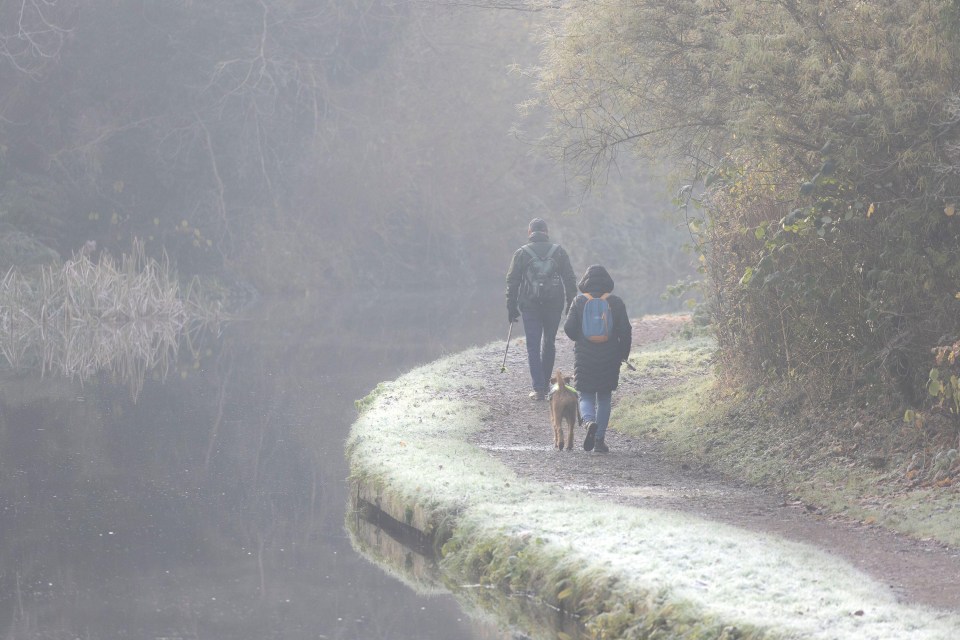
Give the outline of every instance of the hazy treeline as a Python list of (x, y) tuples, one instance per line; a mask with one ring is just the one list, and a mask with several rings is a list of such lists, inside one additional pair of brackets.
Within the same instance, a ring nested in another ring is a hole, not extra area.
[[(868, 392), (919, 407), (929, 398), (955, 408), (958, 389), (954, 368), (958, 330), (957, 295), (960, 272), (960, 216), (955, 215), (960, 195), (960, 102), (956, 81), (960, 58), (957, 3), (947, 0), (897, 0), (881, 3), (833, 1), (764, 3), (744, 0), (720, 3), (647, 1), (641, 2), (572, 2), (549, 42), (540, 81), (546, 100), (558, 110), (553, 140), (560, 154), (588, 174), (620, 150), (655, 157), (668, 152), (690, 178), (680, 194), (699, 244), (707, 289), (726, 367), (751, 376), (802, 380), (820, 398)], [(941, 372), (932, 374), (934, 347), (945, 345)]]
[[(614, 193), (586, 200), (582, 215), (560, 219), (561, 212), (577, 205), (577, 192), (557, 166), (528, 143), (540, 136), (543, 109), (521, 118), (516, 105), (528, 102), (534, 90), (531, 77), (519, 71), (536, 64), (543, 13), (433, 2), (388, 2), (381, 0), (260, 0), (253, 2), (149, 2), (0, 0), (0, 224), (38, 239), (65, 255), (89, 240), (114, 253), (129, 249), (132, 237), (142, 238), (151, 253), (165, 249), (180, 272), (229, 274), (267, 290), (353, 285), (433, 284), (434, 278), (482, 279), (501, 275), (529, 217), (542, 216), (583, 246), (584, 261), (597, 261), (608, 248), (597, 236), (615, 237), (640, 226), (659, 239), (645, 255), (658, 289), (683, 273), (688, 260), (677, 248), (679, 235), (660, 218), (664, 203), (657, 185), (646, 179), (623, 182)], [(629, 266), (624, 254), (605, 257)]]

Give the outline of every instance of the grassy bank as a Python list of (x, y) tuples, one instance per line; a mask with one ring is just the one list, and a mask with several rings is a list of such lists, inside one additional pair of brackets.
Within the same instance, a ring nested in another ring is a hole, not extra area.
[[(834, 557), (802, 545), (677, 513), (615, 506), (521, 478), (469, 443), (469, 435), (486, 421), (502, 419), (481, 403), (469, 399), (485, 382), (462, 374), (483, 370), (479, 363), (493, 360), (503, 343), (462, 353), (411, 372), (393, 382), (383, 384), (357, 405), (361, 412), (346, 445), (356, 494), (386, 510), (393, 518), (437, 536), (444, 580), (455, 593), (464, 585), (494, 585), (507, 592), (530, 594), (580, 617), (588, 633), (597, 638), (877, 638), (952, 638), (960, 626), (958, 618), (896, 603), (885, 588)], [(660, 356), (655, 349), (634, 358), (637, 366), (687, 394), (707, 393), (710, 378), (696, 374), (709, 356), (710, 344), (701, 340), (671, 346), (677, 357)], [(644, 415), (644, 422), (631, 421), (634, 428), (660, 432), (666, 437), (683, 419), (687, 406), (668, 393), (633, 404), (633, 415)], [(654, 406), (660, 415), (655, 423), (650, 416)]]
[(637, 352), (631, 360), (638, 370), (627, 375), (655, 382), (651, 388), (623, 399), (616, 408), (611, 422), (627, 433), (652, 436), (665, 443), (668, 454), (679, 462), (704, 465), (755, 484), (773, 487), (806, 503), (870, 524), (876, 524), (920, 539), (929, 538), (960, 547), (960, 506), (956, 487), (916, 481), (909, 469), (913, 458), (905, 444), (913, 437), (912, 426), (892, 415), (878, 421), (877, 415), (836, 409), (801, 407), (797, 394), (788, 390), (718, 391), (710, 363), (712, 341), (703, 337), (671, 339)]

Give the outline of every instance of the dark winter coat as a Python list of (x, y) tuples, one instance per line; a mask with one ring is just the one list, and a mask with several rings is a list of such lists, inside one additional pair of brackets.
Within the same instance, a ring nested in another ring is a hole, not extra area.
[[(632, 329), (624, 302), (618, 296), (610, 295), (606, 299), (610, 307), (612, 320), (611, 335), (607, 342), (599, 343), (591, 342), (584, 337), (582, 329), (582, 316), (587, 297), (578, 294), (569, 312), (564, 327), (565, 334), (575, 342), (574, 349), (575, 354), (574, 371), (577, 391), (591, 393), (602, 391), (612, 391), (617, 388), (621, 363), (629, 357), (632, 339)], [(579, 291), (598, 297), (613, 290), (614, 282), (604, 267), (594, 265), (589, 267), (578, 285)]]
[[(520, 316), (520, 311), (529, 309), (536, 303), (526, 299), (521, 290), (522, 281), (528, 265), (533, 258), (521, 247), (514, 253), (506, 278), (506, 298), (508, 313), (511, 318)], [(577, 293), (576, 277), (572, 268), (569, 256), (562, 246), (558, 246), (552, 257), (556, 262), (565, 293), (563, 297), (550, 304), (551, 310), (561, 311), (569, 307)], [(531, 234), (529, 246), (540, 256), (545, 256), (553, 244), (546, 233), (536, 232)]]

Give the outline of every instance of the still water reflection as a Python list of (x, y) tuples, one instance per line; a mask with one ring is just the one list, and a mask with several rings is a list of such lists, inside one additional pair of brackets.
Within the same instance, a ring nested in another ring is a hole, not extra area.
[(238, 639), (293, 638), (477, 639), (491, 636), (482, 624), (471, 621), (448, 595), (422, 596), (355, 553), (343, 529), (347, 470), (342, 447), (355, 413), (353, 403), (379, 382), (446, 353), (495, 339), (505, 330), (500, 286), (470, 295), (388, 293), (318, 295), (295, 301), (268, 301), (198, 349), (162, 382), (148, 380), (135, 401), (127, 386), (106, 379), (79, 383), (0, 372), (0, 635), (17, 639), (129, 638)]

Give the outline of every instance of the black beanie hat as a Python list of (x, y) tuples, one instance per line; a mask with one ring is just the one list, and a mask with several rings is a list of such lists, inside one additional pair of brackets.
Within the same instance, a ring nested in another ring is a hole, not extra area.
[(548, 233), (547, 223), (541, 218), (538, 217), (531, 220), (528, 226), (528, 233), (532, 234), (533, 233), (537, 232)]

